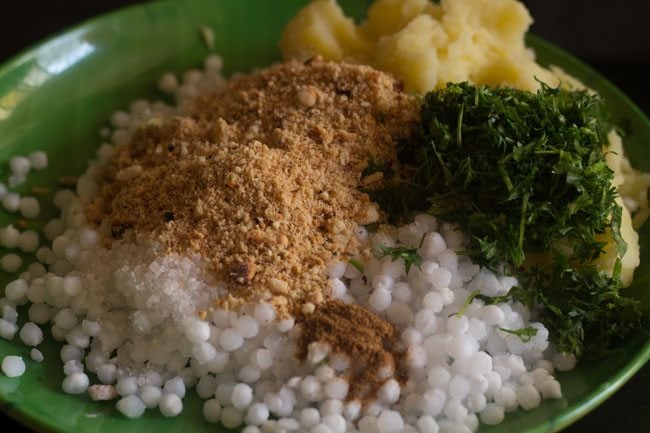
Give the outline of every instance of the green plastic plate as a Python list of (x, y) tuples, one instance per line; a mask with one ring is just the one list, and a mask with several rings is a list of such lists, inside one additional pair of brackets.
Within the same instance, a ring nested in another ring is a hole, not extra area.
[[(58, 175), (80, 174), (100, 141), (97, 130), (106, 125), (108, 115), (139, 97), (157, 97), (155, 82), (161, 73), (170, 70), (178, 73), (201, 64), (202, 59), (210, 53), (201, 36), (200, 27), (207, 26), (215, 30), (214, 51), (224, 56), (227, 72), (248, 70), (254, 66), (262, 66), (279, 59), (277, 44), (282, 28), (303, 4), (305, 0), (284, 0), (280, 3), (266, 0), (175, 0), (149, 3), (124, 9), (84, 23), (38, 45), (0, 67), (0, 161), (5, 161), (13, 154), (25, 154), (34, 149), (46, 149), (51, 160), (49, 170), (30, 175), (30, 185), (55, 186)], [(2, 409), (36, 430), (73, 433), (90, 432), (132, 432), (145, 433), (226, 431), (202, 421), (200, 400), (193, 391), (185, 401), (185, 409), (180, 417), (165, 420), (157, 411), (149, 411), (139, 420), (127, 420), (116, 411), (113, 403), (93, 403), (85, 396), (69, 396), (60, 391), (62, 376), (57, 345), (49, 341), (42, 346), (46, 359), (41, 365), (29, 360), (29, 351), (16, 338), (12, 341), (0, 340), (0, 358), (11, 353), (21, 355), (28, 361), (25, 376), (12, 379), (0, 374), (0, 401)], [(518, 411), (507, 416), (503, 424), (491, 428), (481, 427), (481, 433), (527, 432), (536, 433), (557, 431), (584, 415), (612, 394), (650, 358), (650, 341), (640, 332), (604, 359), (591, 363), (585, 362), (572, 372), (560, 375), (564, 396), (561, 400), (547, 401), (531, 412)], [(599, 75), (566, 53), (532, 36), (528, 42), (536, 48), (541, 62), (557, 64), (597, 90), (606, 98), (618, 122), (627, 131), (626, 148), (638, 169), (650, 170), (650, 123), (628, 99)], [(642, 231), (642, 261), (633, 287), (626, 289), (644, 299), (645, 305), (650, 307), (650, 227)], [(367, 2), (343, 1), (349, 13), (361, 18)], [(15, 216), (0, 212), (0, 225), (16, 221)], [(55, 216), (53, 206), (46, 205), (42, 221)], [(0, 179), (6, 179), (7, 167), (4, 163), (0, 165)], [(13, 276), (2, 273), (0, 283), (4, 286)], [(36, 222), (29, 225), (38, 229), (42, 223)]]

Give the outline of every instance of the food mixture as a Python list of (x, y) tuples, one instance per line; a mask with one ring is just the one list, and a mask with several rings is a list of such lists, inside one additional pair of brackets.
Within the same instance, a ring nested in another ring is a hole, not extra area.
[[(0, 338), (20, 338), (30, 349), (33, 362), (45, 361), (38, 347), (49, 334), (61, 344), (65, 392), (98, 401), (114, 401), (120, 414), (133, 419), (156, 409), (166, 418), (180, 415), (187, 391), (202, 397), (204, 421), (250, 432), (342, 433), (469, 432), (501, 422), (509, 411), (535, 409), (543, 400), (563, 397), (555, 372), (571, 370), (580, 358), (596, 355), (641, 324), (640, 304), (623, 295), (639, 262), (638, 227), (647, 219), (649, 175), (633, 170), (623, 153), (622, 140), (603, 116), (604, 101), (561, 70), (540, 67), (522, 39), (532, 19), (516, 0), (378, 0), (369, 8), (367, 22), (356, 25), (333, 0), (316, 0), (307, 5), (286, 27), (281, 42), (285, 62), (224, 80), (219, 56), (208, 56), (203, 69), (161, 76), (159, 89), (175, 97), (175, 105), (137, 100), (125, 111), (115, 111), (95, 158), (71, 188), (57, 191), (52, 202), (61, 212), (39, 232), (29, 229), (50, 192), (36, 187), (31, 198), (12, 191), (33, 171), (47, 168), (45, 152), (10, 158), (8, 187), (0, 183), (3, 208), (18, 215), (15, 224), (0, 229), (0, 245), (30, 254), (30, 263), (11, 251), (0, 258), (3, 271), (14, 275), (1, 300)], [(13, 378), (30, 371), (20, 356), (6, 356), (1, 371)]]
[(290, 62), (230, 81), (222, 92), (201, 98), (194, 103), (185, 117), (156, 122), (136, 132), (129, 145), (120, 147), (114, 163), (101, 169), (100, 178), (91, 190), (101, 190), (86, 209), (90, 222), (101, 228), (104, 245), (109, 246), (128, 232), (147, 233), (176, 253), (197, 252), (208, 261), (212, 276), (228, 285), (224, 292), (213, 294), (216, 305), (238, 306), (257, 297), (271, 296), (268, 300), (282, 313), (299, 311), (307, 303), (320, 303), (326, 279), (325, 268), (333, 259), (347, 258), (359, 250), (356, 228), (379, 221), (379, 209), (358, 187), (362, 171), (370, 158), (396, 160), (396, 143), (409, 137), (419, 115), (415, 98), (403, 92), (394, 78), (365, 66), (327, 63), (315, 58), (307, 64)]

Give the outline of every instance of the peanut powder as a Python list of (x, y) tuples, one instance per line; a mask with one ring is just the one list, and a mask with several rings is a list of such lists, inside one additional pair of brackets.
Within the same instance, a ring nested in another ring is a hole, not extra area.
[(394, 163), (396, 141), (407, 139), (417, 121), (418, 107), (414, 97), (404, 93), (399, 82), (390, 76), (365, 66), (337, 64), (314, 59), (306, 63), (291, 62), (278, 65), (254, 74), (233, 78), (223, 91), (205, 96), (195, 101), (185, 117), (155, 121), (136, 132), (129, 143), (120, 147), (115, 158), (100, 175), (101, 194), (87, 205), (86, 213), (90, 221), (99, 226), (106, 244), (138, 234), (148, 234), (174, 252), (198, 252), (207, 259), (212, 274), (227, 285), (228, 296), (215, 297), (215, 305), (232, 308), (257, 299), (268, 299), (282, 314), (301, 311), (305, 304), (322, 302), (327, 263), (337, 259), (344, 260), (358, 252), (357, 226), (377, 222), (380, 216), (377, 206), (359, 189), (362, 172), (371, 158)]
[(302, 330), (298, 344), (298, 358), (304, 361), (307, 357), (310, 343), (315, 342), (326, 343), (330, 345), (332, 352), (347, 355), (352, 362), (346, 373), (350, 386), (347, 399), (358, 399), (365, 403), (373, 401), (380, 387), (388, 378), (393, 377), (403, 386), (407, 379), (405, 360), (405, 352), (399, 343), (399, 333), (393, 324), (382, 319), (366, 309), (353, 304), (347, 304), (339, 300), (330, 300), (319, 305), (313, 313), (300, 315), (298, 321)]

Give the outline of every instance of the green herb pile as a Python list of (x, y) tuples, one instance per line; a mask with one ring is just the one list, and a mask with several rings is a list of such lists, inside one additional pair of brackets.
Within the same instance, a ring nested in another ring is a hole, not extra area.
[[(577, 354), (602, 354), (613, 338), (622, 337), (641, 323), (641, 311), (638, 302), (620, 296), (619, 260), (611, 278), (592, 264), (606, 244), (596, 236), (611, 232), (622, 257), (627, 246), (620, 235), (621, 209), (616, 202), (617, 193), (611, 182), (614, 175), (607, 165), (602, 147), (610, 128), (602, 99), (586, 92), (571, 92), (542, 85), (537, 94), (509, 88), (493, 88), (460, 83), (426, 94), (421, 109), (421, 130), (418, 138), (401, 146), (399, 161), (409, 167), (400, 179), (385, 172), (386, 182), (382, 188), (371, 193), (392, 218), (414, 209), (426, 210), (442, 219), (459, 223), (472, 237), (468, 253), (474, 261), (492, 269), (505, 265), (506, 270), (517, 275), (522, 286), (510, 294), (513, 299), (541, 307), (541, 318), (560, 350)], [(539, 253), (549, 258), (544, 266), (526, 261), (526, 254)]]

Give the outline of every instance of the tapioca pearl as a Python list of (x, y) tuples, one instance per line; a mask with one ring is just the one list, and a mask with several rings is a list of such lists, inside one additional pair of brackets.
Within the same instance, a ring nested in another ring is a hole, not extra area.
[(400, 433), (404, 427), (404, 422), (400, 413), (399, 412), (387, 409), (381, 411), (377, 420), (380, 433)]
[(480, 415), (480, 419), (484, 424), (489, 425), (496, 425), (501, 423), (505, 417), (504, 410), (503, 406), (496, 403), (487, 403), (485, 408), (481, 411)]
[(207, 341), (210, 336), (210, 327), (209, 323), (201, 320), (190, 320), (185, 326), (184, 333), (186, 338), (192, 343), (198, 343), (202, 342)]
[(429, 415), (423, 415), (418, 418), (416, 425), (419, 433), (438, 433), (439, 427), (437, 423), (433, 417)]
[(550, 375), (541, 382), (539, 386), (539, 390), (543, 398), (547, 399), (551, 398), (558, 399), (562, 397), (561, 386), (559, 382)]
[(63, 380), (62, 387), (63, 391), (69, 394), (80, 394), (86, 392), (89, 386), (89, 379), (87, 375), (83, 373), (79, 372), (74, 372), (69, 375)]
[(423, 297), (422, 302), (422, 306), (430, 310), (435, 314), (441, 312), (443, 308), (443, 300), (441, 294), (437, 292), (429, 292)]
[(417, 312), (414, 319), (415, 330), (416, 329), (423, 335), (428, 335), (432, 334), (436, 331), (438, 323), (436, 317), (436, 313), (430, 309), (426, 308)]
[(237, 331), (232, 328), (228, 328), (222, 331), (219, 338), (220, 345), (226, 352), (231, 352), (241, 347), (244, 341), (243, 337), (237, 333)]
[(20, 331), (19, 335), (21, 340), (28, 346), (36, 346), (40, 344), (43, 340), (43, 332), (36, 324), (31, 322), (26, 322), (23, 326)]
[(259, 426), (269, 419), (270, 413), (268, 407), (264, 403), (258, 402), (252, 404), (248, 409), (245, 418), (246, 425), (247, 424), (255, 426)]
[(30, 153), (27, 157), (31, 166), (35, 170), (44, 170), (48, 165), (48, 159), (47, 154), (43, 151), (35, 151)]
[(26, 370), (26, 366), (22, 358), (23, 357), (10, 355), (4, 357), (2, 361), (1, 368), (2, 372), (8, 377), (12, 378), (22, 376)]
[(422, 245), (418, 249), (420, 256), (425, 259), (429, 260), (433, 259), (443, 252), (446, 251), (447, 247), (446, 242), (440, 234), (436, 232), (426, 233), (422, 241)]
[(309, 429), (320, 423), (320, 412), (315, 408), (308, 407), (301, 410), (299, 417), (299, 421), (302, 427)]
[(162, 396), (162, 391), (159, 387), (152, 385), (143, 385), (138, 391), (138, 396), (146, 407), (150, 409), (157, 407), (159, 403)]
[(4, 254), (0, 260), (0, 268), (4, 271), (9, 273), (13, 273), (18, 271), (21, 267), (23, 263), (23, 259), (15, 253)]
[(254, 317), (248, 316), (242, 316), (237, 319), (234, 328), (238, 334), (247, 339), (251, 339), (257, 335), (259, 331), (259, 325)]
[(38, 233), (32, 230), (26, 230), (20, 234), (18, 241), (18, 247), (24, 252), (30, 253), (34, 252), (38, 249), (39, 245), (39, 238)]
[(502, 387), (495, 393), (494, 398), (494, 402), (500, 406), (503, 407), (506, 412), (510, 412), (515, 410), (518, 406), (517, 394), (514, 388), (507, 385)]
[(449, 344), (447, 348), (447, 354), (451, 357), (455, 359), (464, 359), (468, 358), (472, 355), (477, 352), (479, 347), (479, 343), (471, 337), (464, 335), (459, 335), (452, 339)]
[(183, 380), (180, 376), (176, 376), (169, 379), (164, 383), (163, 390), (164, 393), (171, 393), (175, 394), (181, 398), (185, 397), (186, 390), (186, 386)]
[(391, 378), (385, 382), (380, 388), (377, 395), (378, 399), (384, 403), (390, 404), (396, 403), (399, 399), (401, 394), (401, 388), (399, 384), (396, 380)]
[(374, 310), (378, 312), (384, 311), (390, 307), (392, 300), (391, 294), (388, 290), (382, 289), (377, 289), (372, 292), (368, 300), (368, 305)]
[(327, 414), (322, 418), (322, 423), (328, 427), (332, 433), (346, 433), (346, 421), (344, 417), (339, 414)]
[(399, 327), (407, 326), (413, 322), (414, 315), (408, 304), (398, 301), (394, 301), (396, 302), (392, 302), (386, 310), (387, 317), (392, 323)]
[(485, 407), (487, 403), (487, 400), (485, 396), (481, 394), (470, 394), (467, 398), (465, 403), (470, 412), (478, 413), (482, 411)]
[(219, 422), (222, 409), (221, 405), (217, 399), (209, 399), (204, 402), (202, 410), (204, 418), (207, 422), (211, 423), (215, 423)]
[(571, 370), (575, 368), (576, 362), (576, 358), (574, 354), (568, 353), (558, 353), (553, 356), (552, 362), (555, 368), (559, 371), (567, 371)]
[(32, 197), (22, 197), (20, 201), (19, 208), (21, 214), (24, 218), (29, 220), (37, 218), (40, 214), (41, 210), (40, 204), (36, 198)]
[(468, 319), (466, 315), (458, 316), (460, 315), (453, 315), (447, 319), (447, 328), (448, 332), (456, 336), (459, 336), (467, 331), (469, 327), (469, 323)]
[(251, 387), (247, 384), (243, 383), (237, 383), (233, 388), (231, 396), (231, 401), (233, 406), (241, 411), (249, 407), (253, 400), (253, 391)]
[(264, 326), (268, 325), (275, 319), (276, 315), (275, 310), (272, 305), (263, 302), (256, 305), (254, 311), (254, 316), (259, 325)]
[(523, 385), (517, 389), (517, 400), (519, 404), (525, 410), (531, 410), (535, 408), (539, 405), (541, 401), (541, 397), (538, 391), (531, 385)]
[(429, 389), (422, 394), (420, 401), (420, 409), (423, 414), (429, 415), (434, 417), (440, 414), (444, 407), (447, 400), (447, 394), (441, 389)]
[(181, 398), (175, 394), (169, 393), (162, 395), (159, 402), (158, 406), (161, 413), (164, 417), (174, 417), (178, 415), (182, 412), (183, 408), (183, 404)]
[(119, 400), (116, 405), (118, 411), (128, 418), (137, 418), (141, 416), (144, 412), (146, 408), (144, 404), (137, 396), (133, 395), (129, 395)]

